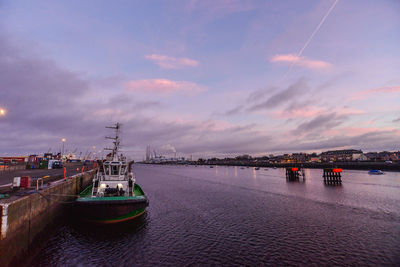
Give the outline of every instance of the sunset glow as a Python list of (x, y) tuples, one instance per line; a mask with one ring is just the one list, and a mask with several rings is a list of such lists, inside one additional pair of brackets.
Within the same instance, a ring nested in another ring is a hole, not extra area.
[(345, 1), (330, 0), (284, 1), (169, 1), (119, 2), (112, 4), (107, 1), (81, 2), (3, 1), (1, 7), (3, 18), (0, 23), (0, 68), (5, 75), (0, 79), (0, 100), (2, 105), (15, 108), (12, 113), (1, 110), (2, 131), (8, 136), (0, 144), (5, 152), (38, 153), (60, 145), (60, 136), (68, 136), (68, 147), (103, 147), (104, 139), (101, 129), (110, 122), (120, 121), (124, 126), (123, 134), (125, 149), (131, 151), (134, 158), (142, 159), (147, 145), (162, 153), (172, 153), (164, 148), (169, 145), (175, 148), (178, 154), (195, 157), (232, 156), (243, 154), (262, 155), (292, 152), (317, 152), (331, 149), (352, 148), (366, 151), (397, 150), (400, 131), (400, 79), (398, 74), (400, 53), (400, 7), (397, 1), (383, 1), (378, 4), (363, 0)]

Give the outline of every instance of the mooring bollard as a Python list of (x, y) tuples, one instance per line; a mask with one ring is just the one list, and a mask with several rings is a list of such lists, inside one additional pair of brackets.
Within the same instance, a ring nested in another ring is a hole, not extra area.
[(36, 189), (38, 192), (39, 188), (39, 181), (41, 181), (41, 185), (40, 188), (44, 187), (43, 186), (43, 178), (38, 178), (36, 181)]

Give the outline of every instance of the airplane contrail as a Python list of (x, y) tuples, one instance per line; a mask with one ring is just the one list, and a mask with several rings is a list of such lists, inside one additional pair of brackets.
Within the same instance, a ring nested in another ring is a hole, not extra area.
[[(302, 48), (298, 53), (296, 56), (299, 58), (301, 57), (303, 52), (307, 47), (315, 35), (319, 30), (325, 21), (338, 2), (340, 0), (335, 0), (335, 1), (324, 16), (321, 20), (320, 22), (314, 30)], [(296, 63), (296, 61), (293, 61), (288, 70), (282, 79), (283, 81), (288, 74), (289, 74), (293, 67)]]

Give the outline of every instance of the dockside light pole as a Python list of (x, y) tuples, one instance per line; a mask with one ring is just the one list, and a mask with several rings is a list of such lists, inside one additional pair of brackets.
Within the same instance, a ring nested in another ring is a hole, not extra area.
[(61, 139), (62, 143), (62, 147), (61, 160), (61, 162), (63, 157), (64, 151), (64, 145), (66, 141), (66, 138), (63, 138)]

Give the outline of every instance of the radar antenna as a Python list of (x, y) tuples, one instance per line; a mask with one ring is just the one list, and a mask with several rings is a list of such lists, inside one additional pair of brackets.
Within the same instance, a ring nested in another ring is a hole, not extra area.
[(106, 128), (113, 129), (115, 130), (115, 137), (109, 137), (107, 136), (104, 138), (114, 140), (112, 143), (114, 144), (114, 147), (112, 148), (104, 148), (104, 150), (108, 150), (112, 151), (111, 154), (111, 158), (114, 160), (118, 160), (118, 152), (120, 145), (120, 138), (119, 136), (120, 132), (121, 124), (117, 122), (114, 126), (106, 126)]

